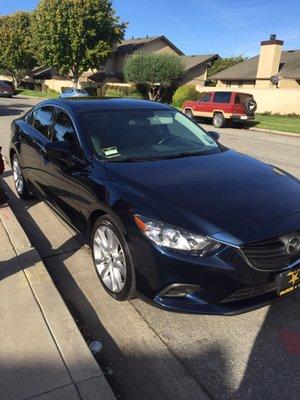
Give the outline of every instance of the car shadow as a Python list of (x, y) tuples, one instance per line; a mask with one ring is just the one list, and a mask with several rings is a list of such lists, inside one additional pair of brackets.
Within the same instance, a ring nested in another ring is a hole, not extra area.
[[(48, 268), (47, 258), (42, 260), (68, 308), (88, 344), (95, 339), (91, 333), (85, 329), (83, 320), (88, 317), (89, 322), (92, 326), (97, 327), (97, 332), (102, 331), (106, 342), (110, 349), (121, 358), (122, 354), (111, 337), (106, 331), (94, 309), (76, 282), (64, 263), (71, 256), (78, 251), (83, 240), (79, 233), (65, 241), (61, 246), (57, 248), (49, 258), (50, 259), (58, 255), (55, 259), (55, 270)], [(5, 181), (3, 185), (9, 199), (9, 204), (15, 215), (38, 254), (42, 244), (44, 250), (53, 251), (51, 243), (27, 210), (40, 202), (40, 200), (36, 199), (21, 201), (11, 189)], [(109, 365), (109, 361), (102, 352), (100, 357), (96, 357), (103, 370), (103, 371), (115, 390), (118, 386), (114, 381), (114, 377), (112, 377), (106, 372), (110, 370)], [(9, 269), (3, 261), (0, 265), (0, 281), (15, 273), (19, 272), (19, 268)], [(11, 175), (11, 171), (7, 171), (2, 175), (4, 178)], [(30, 249), (24, 256), (34, 254), (34, 250)], [(32, 265), (28, 264), (23, 266), (24, 269), (31, 267)], [(84, 318), (82, 318), (78, 310), (83, 312)], [(54, 274), (56, 270), (59, 270), (59, 275)], [(24, 257), (24, 259), (30, 259), (30, 257)]]
[(277, 400), (282, 399), (295, 400), (299, 400), (300, 396), (299, 375), (300, 377), (300, 293), (299, 292), (291, 295), (282, 301), (272, 304), (270, 307), (259, 332), (256, 337), (242, 380), (238, 388), (231, 397), (232, 400), (251, 400), (256, 399)]

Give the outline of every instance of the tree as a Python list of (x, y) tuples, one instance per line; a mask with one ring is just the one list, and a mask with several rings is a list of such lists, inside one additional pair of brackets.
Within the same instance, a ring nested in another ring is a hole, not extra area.
[(24, 78), (35, 65), (35, 59), (31, 47), (31, 34), (30, 29), (31, 17), (29, 13), (25, 12), (18, 12), (11, 15), (0, 17), (0, 69), (1, 73), (11, 77), (16, 88)]
[(168, 87), (174, 82), (182, 77), (184, 70), (183, 64), (178, 56), (169, 54), (141, 53), (136, 53), (129, 57), (128, 57), (124, 64), (123, 70), (126, 82), (146, 85), (148, 93), (149, 100), (160, 101), (162, 97), (162, 89)]
[(115, 13), (109, 0), (41, 0), (34, 13), (32, 25), (32, 29), (35, 51), (40, 64), (50, 66), (57, 70), (61, 75), (68, 75), (71, 73), (75, 88), (77, 86), (79, 78), (83, 72), (96, 68), (105, 63), (107, 59), (111, 54), (115, 44), (123, 38), (126, 26), (126, 23), (120, 23), (118, 18)]
[(220, 59), (214, 62), (212, 66), (210, 67), (208, 71), (207, 76), (208, 79), (212, 76), (228, 68), (246, 60), (247, 58), (242, 55), (238, 56)]

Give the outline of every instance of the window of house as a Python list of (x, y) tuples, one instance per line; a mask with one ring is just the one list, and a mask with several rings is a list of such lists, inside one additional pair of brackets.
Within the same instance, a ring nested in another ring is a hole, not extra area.
[(43, 136), (48, 137), (50, 128), (52, 124), (54, 112), (54, 108), (51, 106), (46, 106), (38, 109), (37, 109), (35, 117), (33, 123), (34, 128), (38, 130)]
[(52, 141), (57, 142), (61, 142), (65, 141), (69, 142), (71, 146), (71, 150), (73, 155), (78, 158), (82, 158), (82, 153), (80, 145), (78, 141), (77, 136), (72, 123), (65, 113), (58, 111), (58, 114), (52, 130)]
[(216, 92), (214, 95), (214, 102), (217, 103), (230, 103), (231, 97), (231, 92)]
[(208, 94), (203, 95), (200, 101), (203, 103), (205, 103), (210, 102), (211, 98), (211, 94), (210, 93), (206, 93)]

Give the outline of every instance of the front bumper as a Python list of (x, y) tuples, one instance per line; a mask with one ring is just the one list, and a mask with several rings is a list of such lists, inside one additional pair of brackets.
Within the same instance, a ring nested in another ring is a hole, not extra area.
[[(231, 315), (242, 313), (264, 306), (287, 296), (278, 297), (276, 277), (283, 270), (273, 271), (257, 270), (248, 264), (238, 248), (224, 245), (214, 254), (208, 257), (204, 257), (182, 253), (160, 248), (151, 243), (146, 239), (141, 237), (134, 240), (134, 254), (136, 269), (138, 291), (145, 295), (152, 300), (159, 306), (165, 309), (187, 313), (202, 314)], [(186, 294), (177, 296), (176, 291), (186, 287)], [(167, 293), (175, 287), (175, 295)]]

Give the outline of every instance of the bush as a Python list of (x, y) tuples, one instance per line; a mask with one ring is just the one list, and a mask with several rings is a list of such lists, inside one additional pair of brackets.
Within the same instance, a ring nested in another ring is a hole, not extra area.
[(125, 97), (125, 96), (124, 92), (121, 91), (117, 89), (113, 89), (109, 88), (110, 89), (107, 89), (105, 93), (105, 97), (110, 97), (121, 98)]
[(43, 90), (47, 93), (52, 94), (58, 94), (60, 93), (55, 90), (51, 89), (47, 88), (49, 89)]
[(183, 103), (188, 100), (199, 100), (202, 94), (196, 90), (194, 86), (184, 85), (185, 86), (180, 86), (175, 92), (172, 98), (172, 102), (175, 107), (182, 107)]
[(145, 98), (139, 93), (137, 92), (132, 92), (130, 93), (125, 97), (135, 99), (139, 99), (141, 100)]

